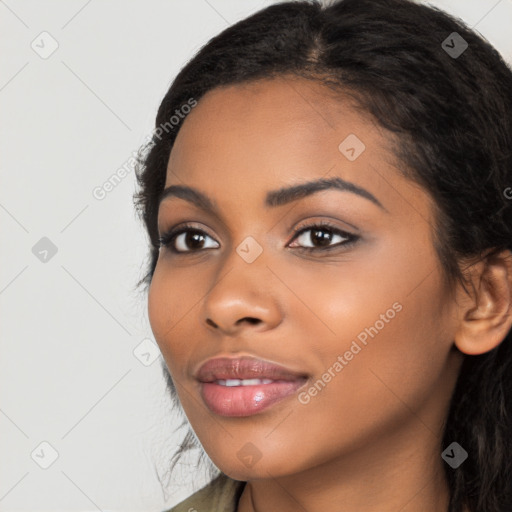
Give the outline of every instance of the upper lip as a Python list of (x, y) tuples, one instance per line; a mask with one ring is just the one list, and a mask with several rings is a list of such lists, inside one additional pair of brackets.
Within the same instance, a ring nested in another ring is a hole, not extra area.
[(298, 379), (307, 378), (306, 374), (292, 370), (283, 366), (261, 359), (250, 356), (245, 356), (236, 358), (224, 357), (218, 357), (210, 359), (203, 364), (196, 373), (195, 377), (201, 382), (213, 382), (217, 380), (234, 379), (265, 379), (293, 381)]

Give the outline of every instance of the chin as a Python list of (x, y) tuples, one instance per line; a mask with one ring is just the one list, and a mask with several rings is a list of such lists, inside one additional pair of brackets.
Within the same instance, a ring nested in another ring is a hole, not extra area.
[[(252, 462), (244, 452), (242, 452), (240, 461), (237, 454), (235, 454), (235, 459), (228, 461), (224, 460), (216, 462), (212, 459), (217, 468), (229, 477), (235, 480), (244, 481), (266, 479), (273, 477), (281, 477), (293, 474), (301, 469), (290, 467), (287, 463), (286, 457), (277, 458), (275, 451), (271, 457), (260, 454), (260, 458), (255, 454)], [(250, 448), (245, 447), (246, 452), (250, 450)]]

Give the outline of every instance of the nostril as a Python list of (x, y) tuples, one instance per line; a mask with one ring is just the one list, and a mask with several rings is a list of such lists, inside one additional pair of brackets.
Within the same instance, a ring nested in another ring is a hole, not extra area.
[(256, 324), (260, 322), (261, 321), (257, 318), (250, 317), (246, 317), (242, 319), (241, 319), (236, 323), (238, 323), (245, 320), (246, 321), (252, 324)]
[[(261, 322), (261, 320), (257, 318), (251, 317), (246, 317), (239, 319), (236, 323), (237, 325), (244, 321), (246, 321), (251, 324), (257, 324)], [(218, 326), (214, 321), (207, 317), (206, 322), (207, 324), (215, 328), (219, 328), (219, 324)]]

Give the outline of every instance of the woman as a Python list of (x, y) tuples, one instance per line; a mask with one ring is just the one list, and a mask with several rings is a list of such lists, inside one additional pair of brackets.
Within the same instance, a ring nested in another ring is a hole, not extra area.
[(179, 401), (191, 428), (182, 449), (199, 444), (220, 473), (211, 483), (171, 510), (282, 511), (512, 511), (511, 441), (512, 437), (511, 321), (512, 257), (512, 73), (493, 47), (461, 22), (432, 7), (405, 0), (342, 0), (326, 6), (316, 2), (289, 2), (270, 6), (214, 37), (180, 72), (159, 107), (152, 144), (139, 160), (137, 202), (151, 242), (147, 276), (149, 321), (163, 356), (170, 390)]

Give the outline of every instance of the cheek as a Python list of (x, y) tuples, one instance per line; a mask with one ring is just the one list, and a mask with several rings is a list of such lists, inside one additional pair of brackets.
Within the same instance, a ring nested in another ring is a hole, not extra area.
[[(315, 454), (315, 464), (335, 450), (353, 449), (388, 432), (395, 432), (407, 421), (422, 423), (414, 417), (418, 415), (426, 425), (434, 427), (438, 422), (437, 407), (443, 403), (442, 384), (450, 344), (440, 342), (435, 300), (435, 283), (426, 283), (422, 295), (413, 295), (394, 302), (388, 300), (385, 293), (380, 300), (374, 295), (369, 303), (355, 302), (344, 296), (329, 296), (333, 302), (338, 301), (339, 307), (330, 306), (331, 317), (323, 310), (323, 318), (337, 334), (322, 337), (309, 347), (308, 359), (316, 370), (310, 386), (299, 398), (300, 403), (294, 406), (305, 428), (296, 433), (305, 452)], [(422, 405), (432, 400), (439, 405), (431, 404), (420, 412)], [(320, 447), (318, 442), (320, 432), (323, 439)], [(285, 442), (284, 432), (281, 441)], [(319, 328), (318, 333), (326, 331)]]
[(196, 302), (199, 298), (198, 287), (193, 276), (189, 276), (181, 269), (173, 269), (163, 256), (163, 261), (158, 261), (148, 292), (148, 315), (151, 327), (158, 342), (163, 342), (177, 331), (181, 323)]
[(182, 268), (175, 269), (164, 261), (157, 264), (148, 292), (148, 317), (153, 334), (162, 354), (175, 382), (180, 382), (186, 375), (188, 369), (187, 365), (199, 343), (204, 342), (204, 338), (193, 334), (198, 332), (197, 310), (201, 307), (201, 300), (205, 293), (200, 284), (204, 277), (196, 272), (188, 272)]
[(376, 412), (391, 401), (399, 402), (398, 396), (410, 403), (421, 401), (437, 383), (444, 368), (451, 346), (449, 338), (451, 328), (443, 314), (444, 295), (440, 273), (436, 270), (434, 255), (425, 253), (423, 258), (413, 258), (400, 246), (370, 261), (344, 262), (343, 266), (306, 273), (294, 289), (297, 296), (307, 298), (307, 309), (300, 304), (294, 316), (300, 324), (300, 331), (309, 333), (302, 337), (308, 345), (303, 347), (318, 379), (330, 382), (316, 394), (315, 402), (327, 412), (329, 402), (339, 409), (358, 410), (363, 402)]
[[(169, 272), (164, 272), (161, 264), (157, 264), (153, 278), (148, 291), (148, 316), (151, 328), (157, 343), (167, 363), (175, 359), (180, 344), (172, 343), (172, 340), (180, 340), (178, 333), (180, 321), (186, 315), (186, 310), (185, 306), (187, 302), (186, 292), (183, 293), (183, 287), (177, 286)], [(182, 290), (180, 293), (175, 292), (177, 289)]]

